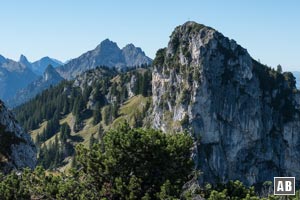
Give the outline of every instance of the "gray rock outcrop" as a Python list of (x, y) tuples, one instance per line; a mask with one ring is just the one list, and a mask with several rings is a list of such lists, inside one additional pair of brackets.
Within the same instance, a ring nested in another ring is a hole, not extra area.
[(14, 118), (13, 114), (7, 109), (2, 101), (0, 101), (0, 168), (2, 172), (6, 173), (13, 169), (18, 170), (23, 168), (28, 167), (33, 169), (36, 164), (36, 148), (29, 134), (25, 133), (24, 131), (18, 124)]

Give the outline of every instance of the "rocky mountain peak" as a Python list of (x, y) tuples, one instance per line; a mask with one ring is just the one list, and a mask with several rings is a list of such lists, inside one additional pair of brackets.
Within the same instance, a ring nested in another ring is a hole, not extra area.
[(171, 35), (166, 54), (167, 54), (167, 57), (173, 59), (179, 59), (180, 65), (195, 64), (199, 63), (199, 58), (203, 57), (204, 54), (208, 54), (212, 55), (218, 51), (222, 51), (223, 56), (227, 57), (234, 54), (238, 52), (242, 54), (248, 54), (247, 51), (240, 46), (233, 40), (229, 39), (219, 32), (212, 28), (198, 23), (189, 21), (182, 25), (175, 28), (175, 29)]
[(53, 61), (50, 57), (46, 56), (47, 57), (44, 57), (37, 61), (37, 62), (41, 63), (46, 62), (50, 63), (48, 62), (53, 62)]
[[(101, 62), (102, 58), (103, 59), (108, 56), (114, 61), (117, 59), (121, 59), (119, 57), (121, 51), (117, 44), (117, 43), (114, 42), (108, 39), (106, 39), (100, 43), (93, 51), (89, 51), (94, 55), (95, 63), (98, 58), (97, 57), (97, 56), (101, 57), (101, 60), (98, 60)], [(114, 56), (113, 58), (111, 57)]]
[(23, 131), (23, 130), (18, 124), (14, 118), (13, 114), (9, 111), (0, 99), (0, 167), (5, 173), (13, 169), (19, 169), (27, 167), (34, 168), (36, 164), (36, 148), (29, 135)]
[(83, 54), (77, 58), (71, 60), (64, 65), (57, 68), (57, 70), (61, 76), (67, 79), (75, 78), (75, 77), (83, 72), (100, 66), (115, 67), (121, 70), (128, 67), (136, 66), (144, 64), (149, 64), (152, 60), (146, 56), (144, 52), (139, 48), (132, 48), (135, 46), (131, 45), (121, 50), (116, 43), (108, 39), (103, 40), (95, 49), (87, 52)]
[(125, 47), (124, 46), (122, 50), (124, 51), (129, 50), (133, 51), (134, 50), (141, 52), (142, 52), (141, 48), (137, 47), (135, 47), (135, 45), (131, 43), (129, 45), (128, 43)]
[(97, 49), (114, 48), (118, 48), (119, 49), (118, 45), (116, 45), (118, 44), (114, 42), (107, 38), (108, 39), (103, 40), (96, 48)]
[(44, 74), (43, 75), (44, 80), (46, 81), (50, 80), (50, 79), (61, 80), (62, 78), (59, 74), (54, 68), (52, 65), (48, 65), (48, 66), (45, 70)]
[(21, 54), (19, 59), (19, 63), (23, 65), (27, 68), (31, 68), (31, 64), (26, 57), (27, 56), (25, 56), (22, 54)]
[(203, 172), (202, 181), (216, 181), (241, 180), (245, 183), (250, 185), (263, 182), (267, 180), (272, 180), (274, 176), (281, 176), (290, 175), (298, 177), (300, 172), (293, 170), (300, 168), (300, 161), (295, 159), (300, 152), (295, 141), (300, 141), (300, 137), (296, 136), (300, 127), (299, 92), (295, 90), (295, 81), (291, 73), (279, 73), (253, 60), (246, 50), (239, 45), (235, 41), (228, 38), (212, 28), (193, 22), (188, 22), (174, 29), (167, 47), (158, 51), (154, 60), (154, 71), (152, 75), (153, 109), (153, 126), (164, 131), (181, 131), (185, 129), (190, 130), (196, 141), (194, 157), (198, 168)]
[(121, 55), (121, 51), (117, 44), (114, 42), (108, 39), (106, 39), (100, 43), (94, 50), (89, 52), (90, 53), (92, 57), (90, 58), (86, 58), (89, 59), (95, 63), (99, 63), (99, 65), (105, 65), (107, 62), (109, 66), (113, 66), (114, 64), (112, 63), (116, 63), (115, 65), (123, 62), (123, 59)]
[(21, 53), (19, 60), (20, 63), (24, 62), (28, 62), (28, 59), (25, 57), (27, 56), (25, 56), (22, 54)]
[(132, 44), (127, 44), (122, 50), (122, 55), (123, 55), (128, 66), (136, 66), (142, 64), (151, 64), (152, 60), (148, 57), (146, 56), (145, 52), (143, 52), (141, 48), (137, 47), (136, 47)]

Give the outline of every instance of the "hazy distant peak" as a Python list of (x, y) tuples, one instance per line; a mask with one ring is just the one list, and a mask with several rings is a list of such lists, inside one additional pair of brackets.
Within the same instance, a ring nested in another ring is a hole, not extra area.
[(51, 58), (49, 57), (51, 60), (59, 64), (59, 65), (63, 65), (65, 63), (61, 61), (54, 58)]
[(51, 79), (59, 80), (63, 79), (62, 78), (59, 74), (50, 63), (45, 70), (44, 74), (43, 75), (45, 81), (47, 81)]
[(116, 44), (116, 43), (112, 41), (108, 38), (107, 38), (101, 42), (100, 45), (103, 44)]
[(96, 48), (96, 49), (101, 50), (110, 49), (114, 48), (112, 49), (119, 49), (118, 45), (116, 45), (118, 44), (108, 39), (106, 39), (102, 41)]
[(50, 64), (46, 67), (45, 72), (45, 73), (50, 71), (54, 71), (52, 70), (56, 71), (55, 70), (53, 66)]
[(52, 61), (52, 59), (50, 57), (46, 56), (37, 61), (35, 62), (39, 62), (39, 63)]
[(31, 64), (26, 57), (26, 55), (25, 57), (22, 53), (19, 60), (19, 62), (24, 68), (31, 69)]
[(144, 51), (141, 51), (143, 50), (139, 47), (137, 47), (133, 44), (131, 43), (129, 44), (128, 44), (124, 47), (122, 49), (123, 53), (125, 51), (134, 51), (138, 53), (140, 53), (144, 55), (145, 55)]
[(21, 53), (19, 60), (20, 63), (29, 63), (28, 59), (25, 57), (27, 56), (25, 56), (22, 54)]
[(47, 56), (46, 56), (42, 58), (41, 59), (36, 61), (32, 63), (32, 69), (36, 74), (41, 75), (42, 75), (44, 71), (45, 71), (48, 66), (48, 65), (52, 65), (54, 69), (56, 67), (57, 67), (61, 65), (63, 65), (63, 63), (61, 61), (51, 58)]
[(128, 44), (124, 47), (123, 48), (123, 49), (128, 48), (136, 48), (134, 44), (130, 43)]
[(144, 51), (139, 47), (137, 47), (130, 43), (131, 44), (127, 44), (122, 50), (122, 54), (124, 57), (127, 64), (127, 65), (132, 66), (136, 66), (141, 64), (149, 64), (153, 61), (148, 57), (147, 57)]

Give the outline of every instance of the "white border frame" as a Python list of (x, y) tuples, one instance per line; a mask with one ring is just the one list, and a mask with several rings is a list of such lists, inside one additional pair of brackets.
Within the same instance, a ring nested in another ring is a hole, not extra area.
[[(274, 177), (273, 182), (274, 180), (273, 187), (273, 192), (274, 196), (290, 196), (295, 195), (296, 189), (295, 191), (295, 186), (296, 182), (295, 181), (295, 177)], [(292, 178), (294, 181), (294, 187), (293, 185), (294, 189), (294, 193), (292, 194), (275, 194), (275, 178)]]

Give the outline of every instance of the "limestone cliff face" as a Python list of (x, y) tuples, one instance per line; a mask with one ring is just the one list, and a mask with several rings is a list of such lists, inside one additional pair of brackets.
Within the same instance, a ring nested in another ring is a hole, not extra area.
[(29, 135), (23, 131), (14, 118), (13, 114), (6, 108), (2, 101), (0, 101), (0, 166), (1, 172), (7, 172), (13, 169), (21, 169), (27, 167), (34, 168), (36, 164), (36, 148)]
[(200, 181), (219, 182), (238, 179), (250, 185), (263, 182), (267, 180), (273, 180), (273, 176), (293, 176), (300, 177), (300, 144), (299, 93), (296, 89), (294, 77), (289, 73), (281, 74), (253, 60), (246, 50), (214, 29), (192, 22), (187, 22), (181, 26), (177, 27), (172, 34), (167, 48), (159, 50), (154, 61), (154, 70), (152, 75), (153, 109), (153, 126), (164, 131), (179, 131), (185, 129), (189, 130), (195, 139), (194, 157), (198, 168), (204, 173)]

